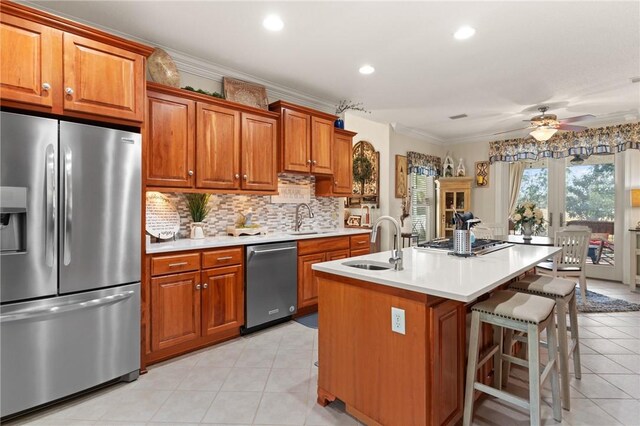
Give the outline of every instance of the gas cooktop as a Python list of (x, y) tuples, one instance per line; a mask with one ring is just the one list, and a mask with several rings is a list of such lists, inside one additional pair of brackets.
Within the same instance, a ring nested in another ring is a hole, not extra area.
[[(513, 244), (505, 242), (501, 240), (489, 239), (476, 239), (472, 244), (472, 253), (475, 255), (481, 255), (513, 246)], [(453, 251), (453, 239), (446, 238), (429, 241), (418, 245), (419, 248), (427, 248), (443, 250)]]

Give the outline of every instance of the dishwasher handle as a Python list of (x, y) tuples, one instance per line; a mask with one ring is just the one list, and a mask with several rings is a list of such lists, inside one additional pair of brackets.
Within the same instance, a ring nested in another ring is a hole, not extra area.
[(252, 248), (250, 248), (249, 257), (250, 258), (254, 255), (284, 251), (296, 250), (298, 246), (293, 246), (289, 247), (278, 248), (259, 250)]

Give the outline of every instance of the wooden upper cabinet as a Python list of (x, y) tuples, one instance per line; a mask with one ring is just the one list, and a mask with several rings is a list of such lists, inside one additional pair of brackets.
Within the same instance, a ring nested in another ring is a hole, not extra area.
[(64, 90), (64, 109), (74, 111), (114, 117), (134, 121), (142, 121), (143, 117), (144, 75), (144, 56), (119, 48), (72, 34), (65, 33), (63, 46)]
[(0, 63), (0, 96), (3, 100), (7, 99), (37, 106), (53, 107), (54, 99), (54, 90), (60, 90), (62, 61), (61, 48), (62, 32), (44, 25), (14, 16), (2, 14), (0, 20), (0, 38), (2, 59)]
[(284, 127), (282, 148), (283, 164), (283, 170), (294, 172), (309, 172), (311, 161), (311, 127), (310, 123), (311, 117), (307, 114), (301, 113), (288, 109), (284, 109), (282, 113), (283, 127)]
[(277, 150), (277, 120), (247, 113), (242, 113), (242, 189), (253, 190), (277, 190), (278, 181), (277, 178), (277, 164), (276, 160)]
[(352, 193), (352, 168), (353, 162), (352, 145), (352, 141), (356, 133), (340, 129), (334, 129), (333, 148), (333, 176), (318, 176), (316, 179), (316, 195), (321, 196), (350, 196)]
[(237, 329), (244, 325), (244, 282), (242, 265), (228, 266), (206, 270), (201, 273), (202, 289), (202, 332), (203, 336), (211, 335), (226, 330)]
[(179, 97), (149, 91), (147, 112), (148, 116), (145, 126), (145, 149), (147, 185), (152, 186), (179, 187), (192, 187), (194, 183), (195, 107), (195, 102)]
[(196, 187), (201, 188), (224, 189), (238, 189), (240, 182), (240, 112), (235, 110), (197, 102), (196, 177)]
[(314, 174), (325, 174), (329, 175), (333, 173), (333, 166), (332, 162), (333, 156), (334, 126), (333, 121), (316, 117), (311, 117), (311, 135), (312, 133), (311, 156), (312, 162), (310, 171)]
[(200, 297), (201, 291), (198, 287), (199, 272), (192, 272), (151, 279), (151, 350), (159, 350), (179, 344), (199, 339), (201, 330)]

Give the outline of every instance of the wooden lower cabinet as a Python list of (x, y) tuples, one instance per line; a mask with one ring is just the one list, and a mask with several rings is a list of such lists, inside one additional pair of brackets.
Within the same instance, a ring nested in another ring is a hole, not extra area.
[(199, 281), (199, 274), (194, 272), (166, 276), (157, 278), (152, 278), (151, 283), (152, 288), (151, 313), (152, 340), (151, 347), (152, 351), (156, 351), (187, 342), (194, 341), (200, 337), (201, 318), (200, 309), (201, 305), (200, 298), (200, 292), (196, 287)]
[(240, 265), (205, 270), (201, 273), (202, 291), (202, 335), (209, 336), (225, 331), (239, 329), (244, 323), (244, 286), (243, 271)]
[(298, 257), (298, 311), (304, 308), (317, 306), (317, 291), (318, 293), (317, 283), (313, 277), (312, 264), (319, 263), (326, 261), (326, 253), (315, 253), (317, 254), (304, 255)]

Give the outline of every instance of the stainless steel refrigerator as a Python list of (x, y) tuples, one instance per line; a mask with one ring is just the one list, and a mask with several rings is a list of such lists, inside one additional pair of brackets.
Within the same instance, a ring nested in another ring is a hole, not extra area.
[(50, 402), (114, 379), (134, 380), (138, 373), (140, 357), (141, 185), (141, 139), (139, 134), (124, 131), (19, 114), (2, 112), (0, 122), (0, 408), (3, 417)]

